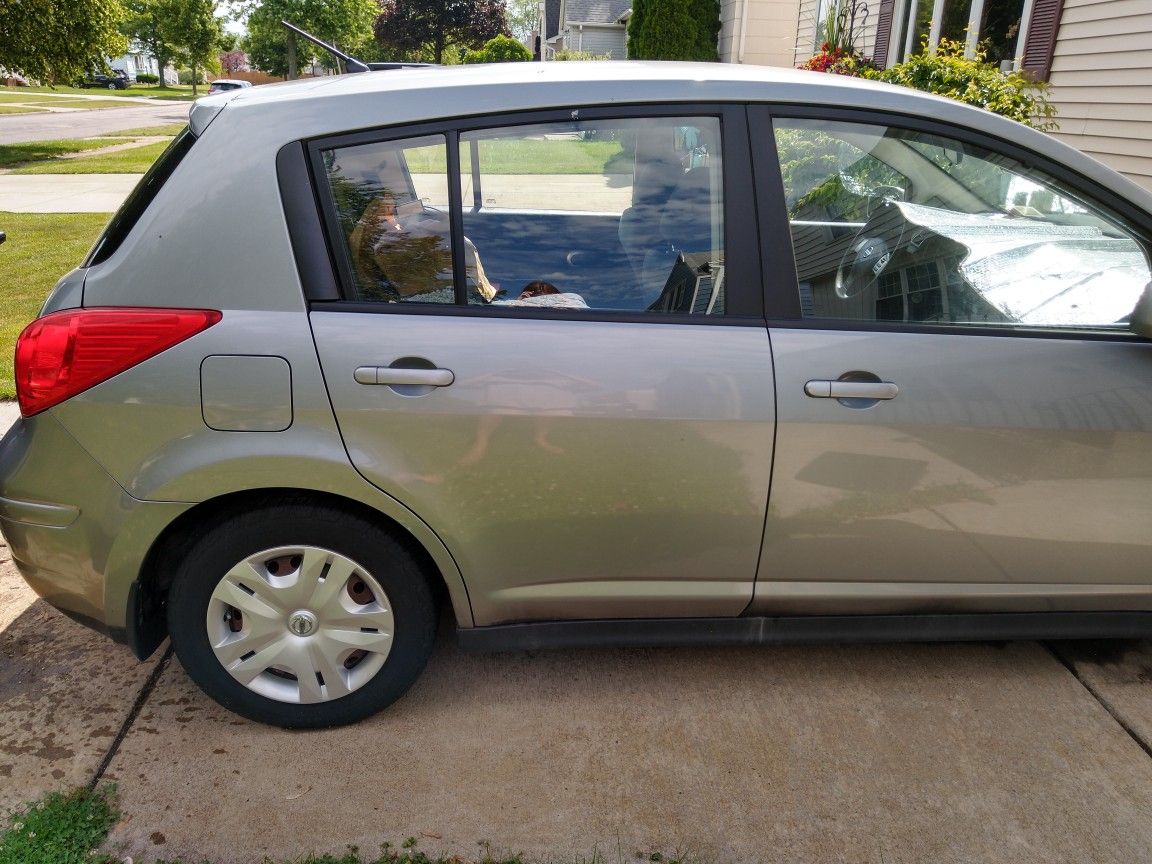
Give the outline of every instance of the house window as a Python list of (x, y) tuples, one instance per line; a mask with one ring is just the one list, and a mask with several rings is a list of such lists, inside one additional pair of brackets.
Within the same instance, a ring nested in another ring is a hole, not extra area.
[(1030, 3), (1026, 0), (904, 0), (900, 16), (901, 28), (891, 60), (895, 63), (922, 52), (926, 42), (931, 51), (943, 39), (965, 42), (967, 56), (973, 56), (978, 43), (987, 48), (987, 60), (1006, 69), (1017, 68), (1024, 44), (1021, 36)]

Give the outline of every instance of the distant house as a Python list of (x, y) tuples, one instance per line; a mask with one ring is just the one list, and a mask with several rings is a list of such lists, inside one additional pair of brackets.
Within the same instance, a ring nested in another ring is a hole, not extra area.
[[(133, 41), (129, 46), (128, 53), (116, 58), (110, 58), (108, 62), (111, 69), (123, 71), (131, 81), (135, 82), (139, 74), (147, 74), (159, 76), (158, 60), (139, 43)], [(167, 84), (178, 84), (178, 78), (175, 70), (170, 64), (165, 71), (164, 77)]]
[(581, 51), (601, 55), (608, 55), (613, 59), (626, 59), (626, 22), (631, 13), (631, 0), (546, 0), (546, 33), (547, 57), (558, 50)]
[[(880, 66), (889, 67), (916, 53), (925, 40), (933, 48), (942, 37), (965, 42), (971, 52), (979, 42), (987, 48), (989, 59), (1008, 69), (1021, 69), (1051, 85), (1050, 99), (1057, 109), (1057, 137), (1152, 189), (1152, 30), (1152, 4), (1145, 0), (867, 0), (858, 2), (857, 24), (862, 28), (857, 46)], [(726, 62), (797, 66), (817, 51), (819, 24), (835, 0), (721, 0), (720, 58)]]

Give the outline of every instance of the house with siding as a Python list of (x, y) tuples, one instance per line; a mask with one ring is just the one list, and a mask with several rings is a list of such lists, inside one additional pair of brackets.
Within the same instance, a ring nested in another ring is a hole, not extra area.
[(546, 0), (547, 38), (549, 53), (559, 50), (583, 51), (601, 55), (609, 55), (611, 59), (626, 59), (626, 22), (631, 13), (631, 0)]
[[(970, 53), (979, 42), (987, 47), (989, 59), (1008, 69), (1024, 70), (1051, 85), (1050, 99), (1057, 109), (1058, 137), (1152, 189), (1152, 73), (1152, 2), (1148, 0), (867, 0), (858, 4), (856, 23), (861, 36), (856, 45), (878, 65), (889, 67), (916, 53), (925, 42), (933, 48), (942, 37), (965, 42)], [(833, 0), (721, 0), (720, 57), (725, 62), (796, 66), (818, 49), (819, 25)]]

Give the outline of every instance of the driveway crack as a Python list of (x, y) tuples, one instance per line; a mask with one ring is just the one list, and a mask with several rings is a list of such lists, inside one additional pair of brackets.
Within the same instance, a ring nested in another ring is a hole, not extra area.
[(142, 687), (128, 714), (124, 720), (118, 732), (88, 785), (89, 790), (93, 790), (103, 778), (112, 761), (119, 750), (121, 745), (157, 684), (161, 675), (167, 667), (173, 652), (170, 642), (164, 652)]
[(1130, 725), (1116, 708), (1092, 683), (1079, 673), (1074, 662), (1066, 658), (1049, 643), (1042, 643), (1052, 656), (1068, 670), (1072, 675), (1107, 712), (1124, 731), (1141, 749), (1148, 756), (1152, 759), (1152, 746)]

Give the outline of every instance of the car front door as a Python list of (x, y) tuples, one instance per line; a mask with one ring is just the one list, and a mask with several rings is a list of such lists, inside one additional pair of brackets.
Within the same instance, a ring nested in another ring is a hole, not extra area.
[(603, 114), (579, 109), (513, 118), (468, 129), (428, 128), (418, 134), (366, 133), (315, 143), (310, 153), (347, 299), (313, 306), (311, 321), (333, 406), (352, 461), (367, 479), (402, 502), (433, 527), (461, 566), (477, 624), (564, 618), (697, 617), (738, 615), (751, 600), (766, 508), (775, 417), (771, 354), (761, 310), (748, 152), (743, 111), (675, 109)]
[(771, 504), (754, 608), (758, 611), (820, 613), (959, 611), (1114, 610), (1152, 607), (1152, 586), (1147, 567), (1152, 535), (1152, 344), (1127, 332), (1126, 319), (1149, 281), (1147, 219), (1116, 202), (1107, 207), (1057, 167), (1039, 168), (1023, 153), (932, 125), (799, 110), (753, 120), (766, 172), (780, 169), (764, 199), (788, 228), (794, 260), (780, 260), (776, 318), (770, 325), (778, 393), (778, 428)]

